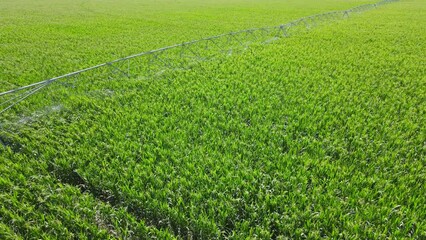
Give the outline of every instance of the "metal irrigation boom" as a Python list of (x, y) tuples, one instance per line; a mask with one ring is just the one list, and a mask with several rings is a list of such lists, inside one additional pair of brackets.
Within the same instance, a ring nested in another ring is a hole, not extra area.
[[(6, 111), (44, 88), (52, 83), (62, 79), (78, 76), (83, 73), (98, 70), (96, 69), (107, 68), (111, 71), (120, 73), (126, 77), (131, 77), (130, 70), (127, 66), (127, 72), (114, 64), (121, 64), (125, 62), (145, 56), (153, 56), (154, 58), (149, 60), (148, 65), (152, 64), (156, 61), (169, 68), (174, 65), (170, 59), (161, 59), (158, 55), (167, 51), (180, 48), (180, 60), (184, 60), (184, 58), (193, 58), (198, 62), (203, 57), (199, 50), (190, 48), (200, 43), (205, 43), (204, 51), (209, 46), (214, 46), (222, 52), (233, 50), (226, 47), (235, 43), (239, 46), (247, 47), (251, 42), (244, 42), (236, 36), (243, 35), (245, 39), (252, 37), (260, 43), (268, 42), (271, 40), (259, 41), (259, 36), (255, 34), (260, 32), (260, 36), (272, 38), (282, 37), (286, 37), (290, 36), (288, 31), (293, 28), (298, 27), (303, 27), (310, 28), (317, 25), (322, 22), (326, 22), (348, 17), (351, 14), (366, 11), (387, 3), (398, 1), (399, 0), (384, 0), (374, 4), (367, 4), (355, 7), (348, 10), (338, 11), (334, 11), (301, 18), (288, 23), (273, 27), (255, 28), (218, 35), (182, 43), (132, 55), (94, 66), (49, 79), (13, 89), (0, 93), (0, 116)], [(226, 38), (226, 45), (220, 45), (219, 40)], [(271, 35), (274, 29), (276, 34)], [(189, 56), (184, 54), (185, 52), (189, 53)], [(12, 96), (5, 100), (6, 96)]]

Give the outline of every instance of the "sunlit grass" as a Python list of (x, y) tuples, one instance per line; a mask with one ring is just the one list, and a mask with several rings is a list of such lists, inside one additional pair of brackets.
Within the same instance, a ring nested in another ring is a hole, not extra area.
[(352, 18), (276, 41), (268, 45), (253, 45), (248, 51), (202, 63), (187, 70), (166, 72), (155, 78), (121, 79), (90, 86), (85, 89), (58, 87), (58, 94), (68, 94), (35, 113), (1, 134), (0, 154), (0, 236), (18, 237), (91, 238), (193, 238), (204, 239), (221, 238), (242, 239), (329, 238), (333, 239), (422, 238), (426, 236), (425, 170), (426, 102), (425, 66), (426, 30), (424, 26), (426, 5), (421, 1), (401, 1)]

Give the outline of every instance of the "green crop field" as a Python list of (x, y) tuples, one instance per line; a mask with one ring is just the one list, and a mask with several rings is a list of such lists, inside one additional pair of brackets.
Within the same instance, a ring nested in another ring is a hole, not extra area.
[(275, 26), (301, 17), (333, 10), (341, 10), (371, 2), (367, 0), (354, 0), (346, 1), (336, 0), (310, 1), (305, 3), (295, 0), (249, 0), (211, 0), (207, 1), (197, 0), (122, 0), (118, 1), (108, 0), (104, 1), (96, 0), (2, 0), (0, 4), (0, 91), (60, 75), (97, 64), (144, 51), (218, 34), (255, 27)]
[[(426, 13), (426, 2), (422, 0), (400, 0), (326, 24), (322, 24), (264, 44), (259, 42), (236, 54), (227, 54), (194, 64), (190, 68), (162, 72), (155, 77), (139, 76), (102, 81), (81, 77), (71, 85), (52, 84), (0, 116), (0, 239), (320, 239), (426, 239)], [(0, 92), (140, 52), (236, 30), (279, 25), (306, 16), (336, 10), (343, 10), (375, 1), (220, 0), (216, 1), (186, 0), (63, 1), (55, 0), (3, 0), (0, 4)]]

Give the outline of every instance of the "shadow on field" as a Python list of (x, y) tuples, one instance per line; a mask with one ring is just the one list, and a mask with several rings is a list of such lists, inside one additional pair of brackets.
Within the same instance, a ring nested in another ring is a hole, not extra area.
[(20, 153), (22, 150), (22, 145), (16, 140), (12, 137), (11, 137), (4, 135), (0, 135), (0, 145), (1, 145), (6, 148), (10, 148), (14, 153)]
[[(139, 221), (143, 221), (146, 225), (154, 227), (158, 229), (169, 229), (173, 234), (179, 238), (188, 239), (208, 239), (217, 238), (218, 236), (216, 232), (212, 232), (202, 226), (195, 226), (190, 222), (188, 220), (173, 216), (166, 212), (159, 209), (149, 208), (136, 199), (128, 199), (123, 195), (119, 193), (114, 193), (110, 191), (102, 189), (92, 184), (81, 176), (75, 169), (60, 167), (53, 163), (49, 163), (49, 170), (58, 181), (62, 183), (77, 187), (81, 193), (90, 194), (100, 201), (110, 204), (112, 207), (123, 208), (131, 215), (135, 217)], [(224, 234), (231, 232), (234, 226), (227, 226), (227, 230)]]

